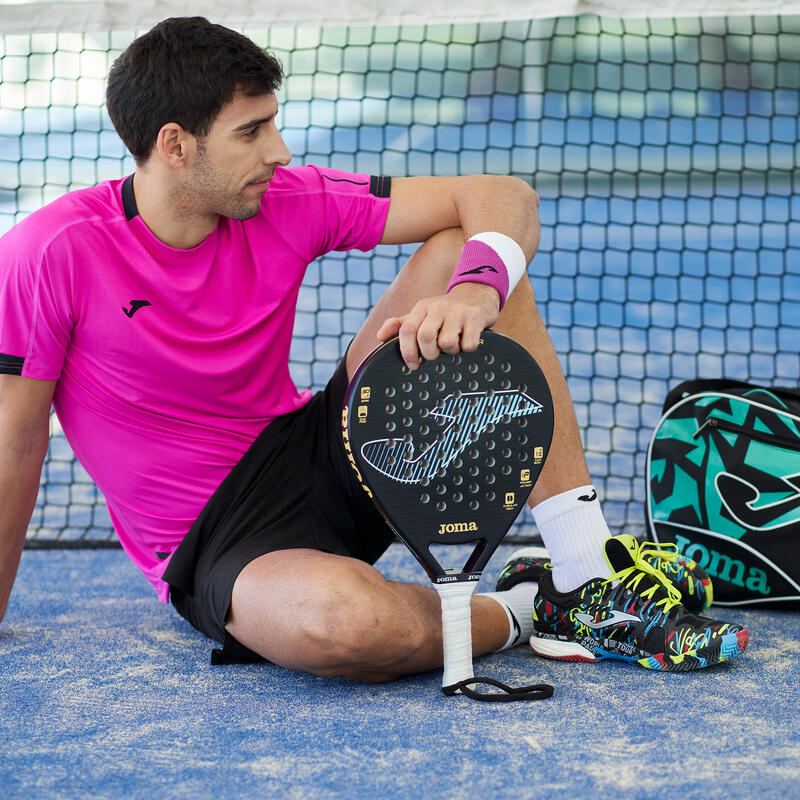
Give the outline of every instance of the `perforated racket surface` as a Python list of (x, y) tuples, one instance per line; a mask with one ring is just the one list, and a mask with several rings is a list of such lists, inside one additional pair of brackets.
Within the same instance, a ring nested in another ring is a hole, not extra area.
[[(343, 411), (343, 435), (348, 456), (363, 488), (367, 491), (386, 520), (423, 566), (439, 592), (442, 603), (445, 665), (443, 687), (446, 693), (465, 689), (465, 680), (472, 677), (469, 600), (484, 567), (517, 516), (544, 465), (552, 438), (553, 412), (550, 394), (543, 374), (533, 358), (511, 338), (486, 330), (475, 353), (444, 354), (411, 372), (404, 364), (396, 337), (380, 346), (363, 361), (350, 382)], [(432, 544), (475, 544), (461, 570), (444, 569), (429, 548)]]

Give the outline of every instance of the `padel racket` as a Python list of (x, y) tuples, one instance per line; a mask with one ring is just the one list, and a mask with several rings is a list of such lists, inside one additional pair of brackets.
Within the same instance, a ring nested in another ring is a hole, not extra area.
[[(426, 570), (441, 598), (444, 650), (443, 693), (462, 693), (481, 700), (543, 699), (552, 695), (552, 687), (545, 685), (512, 688), (488, 678), (473, 677), (470, 600), (485, 565), (520, 512), (544, 464), (552, 438), (553, 416), (551, 396), (544, 376), (533, 358), (516, 341), (492, 331), (484, 331), (477, 350), (425, 360), (412, 372), (403, 362), (397, 337), (382, 344), (362, 362), (348, 386), (342, 418), (345, 449), (359, 481), (385, 519)], [(444, 569), (431, 551), (431, 545), (475, 544), (462, 569)], [(475, 692), (476, 683), (487, 683), (502, 689), (506, 694)]]

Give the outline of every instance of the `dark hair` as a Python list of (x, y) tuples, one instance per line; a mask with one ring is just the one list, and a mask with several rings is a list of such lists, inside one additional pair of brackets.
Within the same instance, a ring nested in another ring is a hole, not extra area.
[(118, 133), (138, 164), (144, 163), (150, 156), (159, 130), (168, 122), (175, 122), (200, 139), (204, 138), (222, 107), (239, 91), (252, 95), (273, 93), (280, 85), (284, 76), (281, 64), (275, 57), (243, 35), (200, 17), (167, 18), (138, 38), (114, 61), (109, 73), (106, 95), (108, 113)]

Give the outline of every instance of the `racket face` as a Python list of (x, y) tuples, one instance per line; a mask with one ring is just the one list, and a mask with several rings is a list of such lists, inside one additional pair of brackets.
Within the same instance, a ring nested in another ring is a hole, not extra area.
[[(364, 360), (349, 385), (342, 417), (345, 449), (360, 482), (399, 537), (407, 544), (435, 582), (477, 578), (524, 504), (544, 464), (550, 446), (553, 424), (553, 409), (546, 381), (534, 359), (517, 342), (492, 331), (485, 330), (475, 353), (442, 354), (433, 361), (424, 360), (413, 373), (403, 363), (397, 338), (385, 342)], [(458, 579), (443, 569), (430, 551), (430, 545), (478, 543)]]

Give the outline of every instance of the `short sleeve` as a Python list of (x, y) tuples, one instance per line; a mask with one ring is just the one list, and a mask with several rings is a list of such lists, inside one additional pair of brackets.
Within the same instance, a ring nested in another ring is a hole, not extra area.
[(323, 251), (356, 249), (367, 251), (375, 247), (383, 235), (390, 202), (389, 198), (391, 179), (387, 177), (343, 172), (332, 169), (316, 168), (319, 173), (325, 204), (326, 238), (323, 244)]
[(72, 328), (72, 309), (69, 274), (69, 259), (66, 254), (67, 246), (63, 241), (44, 246), (36, 240), (36, 227), (24, 220), (0, 239), (0, 374), (10, 374), (46, 380), (57, 380), (61, 375)]
[(391, 179), (387, 177), (345, 172), (338, 170), (310, 165), (302, 167), (279, 168), (265, 198), (263, 213), (286, 242), (310, 262), (330, 250), (370, 250), (378, 244), (383, 234), (390, 204)]

